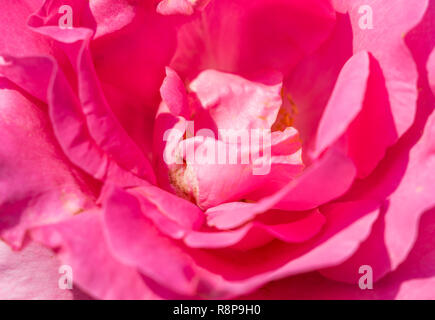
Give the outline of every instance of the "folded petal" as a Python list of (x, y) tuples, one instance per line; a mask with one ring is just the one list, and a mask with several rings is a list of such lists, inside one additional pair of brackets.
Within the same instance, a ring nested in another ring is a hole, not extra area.
[[(191, 193), (197, 204), (202, 208), (206, 209), (228, 201), (234, 201), (242, 199), (258, 200), (279, 190), (301, 173), (303, 166), (300, 155), (297, 131), (290, 127), (284, 132), (277, 132), (272, 135), (270, 142), (264, 142), (258, 146), (260, 149), (257, 155), (262, 154), (262, 156), (255, 156), (253, 144), (249, 145), (245, 143), (237, 144), (227, 143), (211, 138), (202, 139), (202, 137), (185, 140), (183, 145), (185, 150), (194, 150), (195, 154), (194, 162), (187, 157), (187, 165), (181, 180), (192, 185)], [(283, 155), (274, 150), (280, 148), (284, 143), (287, 147)], [(221, 155), (228, 155), (228, 160), (220, 162)], [(189, 143), (199, 142), (194, 147), (190, 147)], [(252, 141), (254, 134), (247, 135)]]
[(0, 236), (15, 248), (20, 247), (28, 229), (67, 218), (92, 205), (94, 196), (87, 177), (73, 166), (64, 155), (58, 146), (50, 126), (48, 116), (44, 111), (43, 105), (32, 97), (23, 95), (12, 83), (0, 77), (0, 103), (1, 107), (0, 122), (1, 131), (0, 136)]
[(343, 67), (339, 75), (332, 94), (324, 111), (318, 127), (315, 154), (319, 154), (327, 147), (337, 140), (341, 135), (345, 133), (346, 129), (362, 109), (369, 72), (369, 57), (367, 52), (360, 52), (347, 61)]
[[(405, 0), (398, 1), (393, 5), (380, 1), (353, 0), (347, 2), (347, 9), (352, 22), (354, 52), (369, 51), (379, 62), (385, 78), (392, 114), (397, 135), (401, 136), (411, 125), (414, 119), (418, 94), (417, 87), (418, 74), (416, 66), (410, 51), (407, 47), (403, 37), (420, 22), (427, 9), (428, 1), (424, 0), (415, 5)], [(364, 5), (370, 7), (373, 17), (373, 28), (369, 29), (360, 27), (361, 21), (364, 17), (360, 13), (360, 8)], [(380, 47), (378, 39), (383, 39)], [(400, 20), (404, 23), (396, 23)]]
[(177, 245), (174, 241), (167, 238), (154, 228), (151, 221), (144, 215), (141, 212), (138, 200), (134, 196), (114, 187), (110, 197), (108, 197), (104, 207), (104, 223), (107, 231), (109, 247), (117, 259), (128, 266), (136, 268), (146, 276), (180, 294), (191, 295), (195, 292), (198, 284), (192, 262)]
[[(355, 201), (365, 201), (371, 199), (379, 201), (382, 205), (382, 215), (375, 225), (370, 236), (350, 259), (339, 266), (325, 271), (324, 275), (336, 280), (354, 283), (356, 279), (352, 271), (356, 264), (368, 264), (372, 266), (375, 280), (382, 278), (389, 272), (397, 269), (399, 265), (405, 261), (417, 238), (419, 224), (423, 213), (435, 205), (435, 201), (432, 195), (435, 176), (434, 151), (433, 139), (435, 126), (434, 115), (431, 115), (426, 124), (423, 135), (414, 146), (410, 145), (410, 140), (404, 140), (393, 148), (370, 177), (356, 184), (345, 197), (345, 199)], [(411, 133), (419, 136), (421, 130), (417, 125)]]
[(321, 118), (333, 90), (340, 72), (345, 64), (352, 56), (352, 31), (349, 19), (346, 15), (338, 14), (335, 26), (330, 36), (320, 48), (300, 61), (289, 75), (284, 81), (284, 102), (282, 107), (289, 116), (293, 127), (297, 128), (300, 134), (303, 152), (303, 159), (306, 164), (311, 164), (311, 158), (310, 151), (315, 148), (316, 135)]
[[(39, 13), (31, 17), (30, 24), (34, 30), (54, 39), (61, 42), (69, 43), (72, 37), (76, 42), (65, 47), (65, 51), (71, 61), (77, 75), (79, 98), (89, 132), (100, 148), (119, 163), (123, 167), (142, 178), (154, 182), (155, 178), (149, 161), (120, 124), (109, 107), (103, 93), (96, 74), (89, 49), (90, 40), (93, 34), (92, 30), (84, 28), (70, 29), (61, 29), (56, 26), (51, 26), (50, 21), (56, 13), (43, 8)], [(87, 10), (81, 10), (80, 13), (84, 14)]]
[[(277, 224), (267, 224), (260, 222), (254, 222), (235, 230), (231, 230), (220, 232), (211, 232), (193, 231), (188, 233), (183, 241), (190, 247), (197, 248), (224, 248), (228, 247), (240, 250), (252, 249), (268, 243), (274, 239), (278, 239), (287, 243), (301, 243), (307, 241), (319, 233), (325, 222), (325, 218), (316, 209), (304, 215), (299, 219), (289, 222), (285, 222)], [(289, 217), (293, 213), (287, 213)]]
[[(202, 226), (204, 217), (203, 212), (196, 206), (190, 202), (176, 196), (157, 187), (151, 186), (145, 187), (130, 189), (129, 192), (134, 194), (138, 197), (140, 202), (145, 201), (154, 206), (157, 215), (168, 218), (182, 227), (188, 230), (193, 230), (198, 229)], [(150, 212), (145, 213), (150, 219), (154, 219)]]
[[(64, 152), (71, 161), (82, 169), (96, 178), (113, 180), (124, 185), (136, 185), (147, 182), (122, 168), (105, 153), (99, 147), (89, 133), (83, 113), (79, 102), (63, 73), (59, 69), (57, 65), (51, 58), (39, 57), (19, 58), (7, 57), (8, 64), (0, 66), (0, 71), (12, 81), (25, 90), (37, 97), (45, 92), (49, 107), (49, 112), (55, 135)], [(27, 80), (35, 78), (42, 81), (36, 82)]]
[[(273, 208), (292, 211), (307, 210), (314, 208), (330, 201), (344, 194), (351, 186), (355, 176), (355, 168), (351, 160), (335, 149), (330, 149), (320, 160), (308, 168), (299, 176), (277, 192), (254, 203), (227, 203), (211, 208), (206, 211), (208, 215), (208, 224), (219, 229), (233, 228), (250, 220), (259, 214)], [(310, 190), (309, 194), (306, 190)]]
[(218, 129), (229, 129), (236, 130), (243, 129), (270, 128), (275, 121), (281, 104), (281, 97), (282, 77), (276, 73), (269, 73), (263, 76), (254, 82), (232, 74), (219, 72), (214, 70), (207, 70), (199, 74), (189, 86), (191, 90), (195, 93), (201, 103), (202, 107), (207, 110), (216, 124)]
[[(435, 271), (434, 264), (435, 250), (431, 245), (434, 234), (435, 211), (433, 209), (424, 214), (420, 223), (419, 235), (414, 247), (403, 264), (396, 270), (381, 280), (373, 284), (373, 290), (361, 290), (357, 283), (349, 284), (334, 281), (324, 277), (315, 272), (293, 277), (270, 283), (252, 294), (240, 297), (240, 299), (332, 299), (347, 300), (351, 299), (364, 300), (390, 300), (394, 299), (405, 300), (431, 300), (435, 298)], [(354, 264), (352, 273), (355, 278), (363, 276), (357, 272), (361, 264)], [(373, 275), (377, 275), (374, 270)]]
[(102, 222), (101, 212), (96, 211), (87, 211), (69, 220), (56, 224), (35, 229), (32, 233), (32, 237), (39, 242), (58, 251), (58, 255), (63, 263), (71, 267), (73, 278), (73, 283), (94, 297), (100, 299), (159, 299), (159, 294), (154, 292), (146, 283), (146, 279), (134, 268), (125, 265), (115, 259), (106, 243)]
[(308, 272), (339, 264), (352, 255), (358, 248), (361, 242), (369, 236), (372, 225), (377, 218), (379, 213), (377, 203), (368, 200), (365, 204), (347, 202), (349, 203), (332, 204), (326, 207), (322, 211), (327, 221), (322, 231), (318, 235), (302, 244), (295, 246), (290, 246), (284, 243), (275, 243), (253, 250), (249, 250), (245, 252), (239, 251), (224, 250), (215, 252), (209, 251), (190, 251), (198, 265), (222, 276), (226, 280), (221, 285), (235, 295), (250, 291), (265, 283), (292, 275)]
[(385, 156), (387, 149), (396, 143), (398, 137), (397, 132), (392, 114), (391, 104), (388, 99), (388, 92), (386, 86), (385, 78), (376, 59), (370, 56), (370, 75), (367, 82), (367, 88), (362, 109), (361, 111), (348, 128), (346, 134), (348, 154), (355, 164), (357, 171), (358, 178), (363, 178), (368, 176)]

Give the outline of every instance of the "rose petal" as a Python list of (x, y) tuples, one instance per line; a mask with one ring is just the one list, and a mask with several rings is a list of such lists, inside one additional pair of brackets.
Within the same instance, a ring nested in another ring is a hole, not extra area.
[[(348, 12), (351, 18), (354, 37), (354, 52), (365, 51), (371, 52), (378, 61), (384, 74), (393, 118), (398, 136), (402, 135), (413, 123), (417, 98), (417, 83), (418, 73), (411, 54), (405, 43), (403, 35), (410, 31), (422, 18), (427, 8), (428, 1), (424, 0), (415, 5), (405, 0), (400, 0), (391, 5), (385, 2), (360, 0), (348, 1)], [(374, 25), (372, 29), (365, 29), (358, 26), (362, 17), (358, 9), (363, 5), (369, 5), (373, 14), (373, 21)], [(380, 37), (382, 41), (382, 46), (378, 45)], [(396, 23), (400, 20), (404, 23)]]
[(0, 77), (0, 103), (1, 107), (0, 122), (1, 133), (0, 156), (0, 236), (15, 248), (20, 247), (26, 233), (29, 228), (64, 219), (92, 205), (93, 198), (91, 187), (86, 185), (85, 176), (72, 167), (57, 145), (56, 140), (52, 133), (47, 115), (41, 109), (41, 103), (21, 94), (10, 82)]
[(40, 0), (24, 0), (19, 3), (13, 0), (6, 0), (2, 2), (2, 9), (0, 13), (0, 27), (4, 33), (0, 40), (0, 54), (18, 55), (20, 56), (32, 54), (39, 54), (52, 51), (50, 43), (41, 36), (30, 31), (27, 27), (26, 22), (29, 15), (40, 6)]
[(235, 130), (242, 129), (270, 128), (275, 121), (277, 115), (281, 104), (281, 98), (280, 93), (282, 85), (282, 77), (278, 74), (274, 73), (268, 74), (262, 77), (262, 81), (266, 81), (267, 85), (262, 83), (249, 81), (236, 75), (220, 72), (213, 70), (205, 70), (188, 86), (196, 94), (201, 104), (210, 114), (216, 124), (218, 129), (231, 129)]
[(135, 269), (125, 265), (115, 259), (107, 246), (101, 221), (101, 213), (97, 211), (87, 211), (69, 220), (61, 223), (35, 229), (32, 233), (33, 238), (47, 246), (59, 250), (58, 255), (64, 264), (68, 265), (72, 268), (74, 285), (75, 284), (96, 298), (103, 299), (158, 299), (159, 295), (154, 292), (145, 284), (145, 280)]
[[(120, 165), (142, 178), (151, 182), (156, 181), (149, 161), (120, 125), (109, 107), (99, 84), (94, 68), (89, 49), (89, 43), (94, 31), (82, 28), (72, 29), (62, 29), (50, 25), (50, 19), (53, 19), (53, 12), (42, 9), (37, 15), (34, 15), (30, 21), (30, 24), (35, 31), (39, 32), (59, 41), (69, 43), (71, 36), (76, 42), (65, 49), (77, 74), (79, 96), (82, 108), (90, 134), (101, 149), (117, 161)], [(67, 37), (66, 41), (63, 37)]]
[[(50, 58), (37, 57), (25, 58), (17, 58), (7, 57), (10, 63), (7, 65), (0, 66), (0, 71), (12, 81), (24, 89), (37, 96), (45, 91), (49, 105), (49, 112), (55, 135), (64, 152), (72, 162), (93, 176), (98, 179), (111, 179), (123, 185), (137, 185), (147, 182), (121, 168), (101, 150), (91, 137), (85, 124), (85, 120), (77, 100), (63, 73), (58, 68), (54, 61)], [(33, 75), (37, 75), (39, 81), (36, 86), (34, 81), (29, 82)]]
[(338, 77), (337, 82), (320, 121), (317, 133), (316, 148), (313, 154), (318, 155), (327, 147), (337, 140), (344, 133), (351, 122), (358, 114), (362, 109), (369, 72), (369, 57), (367, 52), (360, 52), (349, 59), (343, 67)]
[(428, 60), (427, 67), (428, 74), (430, 86), (431, 86), (431, 89), (434, 93), (435, 95), (435, 50), (433, 50)]
[[(309, 210), (327, 202), (341, 195), (348, 190), (351, 185), (355, 175), (355, 169), (351, 161), (335, 149), (330, 149), (320, 160), (304, 171), (304, 173), (274, 194), (264, 198), (256, 203), (226, 203), (207, 210), (208, 218), (208, 224), (219, 229), (233, 228), (248, 221), (257, 215), (272, 208), (287, 210)], [(305, 191), (310, 189), (310, 194)]]
[[(419, 236), (414, 247), (403, 264), (395, 271), (390, 274), (380, 281), (374, 283), (372, 290), (361, 290), (357, 284), (351, 285), (333, 281), (323, 277), (315, 272), (293, 277), (270, 283), (252, 294), (240, 297), (240, 299), (343, 299), (347, 300), (352, 299), (364, 300), (371, 299), (379, 300), (380, 299), (397, 299), (412, 300), (416, 299), (431, 300), (435, 298), (435, 271), (434, 267), (435, 251), (433, 246), (429, 245), (434, 237), (435, 215), (435, 211), (432, 210), (424, 214), (420, 223), (420, 227)], [(353, 269), (356, 277), (361, 277), (363, 275), (358, 273), (360, 265), (355, 264)], [(377, 272), (373, 272), (374, 277)]]
[(260, 70), (277, 70), (286, 75), (303, 56), (312, 52), (327, 38), (333, 27), (335, 19), (335, 14), (331, 6), (323, 1), (312, 0), (308, 1), (298, 1), (270, 0), (265, 1), (227, 0), (211, 1), (200, 15), (195, 16), (190, 22), (182, 25), (178, 33), (178, 41), (177, 50), (171, 64), (172, 68), (178, 72), (184, 78), (192, 79), (197, 76), (200, 71), (208, 69), (215, 69), (228, 72), (247, 74)]
[(59, 273), (60, 262), (51, 251), (38, 244), (33, 242), (26, 245), (21, 251), (14, 251), (0, 240), (0, 298), (3, 300), (65, 300), (86, 298), (86, 297), (73, 287), (73, 290), (63, 289), (59, 288), (59, 279), (63, 275)]
[(197, 231), (189, 232), (184, 239), (185, 243), (190, 247), (197, 248), (220, 248), (231, 247), (244, 250), (251, 249), (264, 244), (274, 239), (278, 239), (288, 243), (302, 243), (314, 237), (321, 229), (325, 222), (325, 218), (317, 211), (312, 211), (302, 218), (292, 222), (276, 224), (271, 225), (258, 222), (254, 222), (236, 230), (232, 230), (223, 232), (203, 232)]

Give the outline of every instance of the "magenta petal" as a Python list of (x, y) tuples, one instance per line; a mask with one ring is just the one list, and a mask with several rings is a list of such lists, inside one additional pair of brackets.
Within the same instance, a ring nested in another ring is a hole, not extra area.
[[(80, 104), (64, 76), (55, 63), (49, 58), (38, 57), (32, 58), (17, 58), (7, 57), (9, 64), (2, 66), (0, 64), (0, 71), (12, 81), (37, 97), (47, 91), (46, 98), (49, 105), (49, 111), (55, 134), (64, 152), (72, 162), (96, 178), (113, 180), (124, 185), (137, 185), (147, 183), (131, 173), (121, 168), (100, 149), (90, 135), (81, 109)], [(36, 86), (34, 81), (26, 81), (32, 78), (32, 75), (38, 75), (38, 82)]]
[(317, 133), (317, 140), (316, 148), (314, 152), (317, 155), (334, 142), (343, 134), (352, 121), (362, 109), (369, 72), (369, 57), (367, 52), (360, 52), (349, 59), (342, 69), (338, 77), (337, 82), (330, 98), (320, 121)]
[(260, 230), (256, 230), (251, 224), (238, 229), (221, 232), (190, 232), (185, 236), (184, 241), (186, 245), (192, 248), (200, 248), (215, 249), (233, 247), (242, 241), (246, 241), (247, 238), (250, 243), (247, 249), (246, 244), (243, 248), (244, 250), (249, 249), (268, 242), (274, 239)]
[(155, 182), (154, 174), (149, 161), (124, 130), (114, 116), (105, 99), (98, 82), (93, 66), (89, 51), (86, 47), (86, 40), (81, 49), (81, 53), (78, 57), (79, 61), (78, 74), (80, 99), (82, 103), (83, 111), (86, 117), (88, 126), (91, 134), (101, 148), (110, 155), (122, 166), (140, 177), (153, 183)]
[(362, 205), (358, 203), (344, 203), (331, 205), (323, 210), (327, 222), (319, 235), (308, 241), (297, 246), (290, 246), (286, 244), (275, 243), (258, 249), (244, 252), (237, 251), (235, 252), (227, 251), (215, 255), (209, 252), (199, 251), (192, 252), (199, 265), (222, 275), (227, 281), (223, 285), (234, 293), (253, 289), (268, 282), (292, 275), (303, 273), (338, 264), (345, 260), (355, 252), (360, 244), (370, 233), (371, 226), (378, 216), (379, 210), (375, 203), (368, 201)]
[(65, 49), (77, 74), (79, 98), (81, 107), (86, 120), (89, 132), (92, 137), (101, 149), (118, 162), (121, 166), (142, 178), (151, 182), (155, 182), (155, 177), (149, 161), (135, 143), (116, 119), (105, 98), (95, 71), (90, 52), (89, 46), (90, 40), (93, 35), (93, 31), (85, 28), (69, 29), (62, 29), (49, 25), (38, 16), (34, 16), (30, 23), (34, 30), (61, 42), (69, 43), (72, 41), (76, 42)]
[(268, 242), (274, 239), (278, 239), (288, 243), (302, 243), (314, 237), (321, 229), (325, 222), (325, 217), (316, 210), (310, 213), (298, 220), (292, 222), (276, 224), (267, 224), (259, 222), (254, 222), (238, 229), (221, 232), (205, 232), (197, 231), (189, 232), (184, 239), (185, 242), (188, 246), (196, 248), (220, 248), (231, 247), (244, 250), (251, 249)]
[(289, 105), (284, 103), (283, 107), (293, 116), (294, 120), (293, 126), (298, 129), (301, 136), (304, 162), (308, 163), (307, 159), (310, 158), (309, 150), (313, 150), (317, 131), (320, 120), (330, 97), (339, 74), (344, 65), (352, 56), (352, 32), (350, 23), (348, 17), (344, 15), (337, 15), (337, 20), (333, 32), (327, 41), (314, 53), (306, 57), (298, 64), (290, 75), (285, 79), (284, 86), (286, 92), (288, 92), (291, 103)]
[(86, 40), (81, 49), (81, 53), (78, 57), (79, 61), (78, 71), (79, 89), (80, 98), (90, 133), (100, 147), (117, 161), (123, 167), (136, 174), (140, 177), (153, 183), (155, 179), (150, 163), (143, 153), (124, 130), (114, 116), (105, 99), (98, 82), (92, 63), (89, 51), (86, 47)]
[[(434, 209), (424, 214), (420, 223), (420, 229), (418, 238), (413, 249), (410, 253), (405, 261), (399, 266), (397, 270), (391, 273), (381, 280), (375, 283), (372, 290), (361, 290), (357, 284), (349, 284), (333, 281), (321, 276), (319, 273), (315, 272), (280, 280), (269, 284), (253, 293), (239, 298), (244, 299), (347, 299), (356, 299), (360, 300), (372, 299), (377, 300), (382, 299), (418, 299), (431, 300), (435, 299), (435, 272), (434, 267), (435, 251), (433, 246), (429, 245), (433, 240), (434, 235), (435, 217)], [(360, 264), (353, 264), (353, 272), (359, 269)], [(362, 275), (355, 272), (358, 276)]]
[(18, 92), (14, 85), (0, 77), (0, 103), (2, 110), (0, 117), (0, 213), (0, 237), (6, 241), (15, 248), (19, 247), (28, 229), (64, 219), (92, 205), (93, 197), (90, 189), (85, 183), (84, 175), (73, 167), (57, 145), (56, 139), (51, 131), (48, 117), (41, 109), (41, 103), (36, 104)]
[(171, 67), (178, 72), (183, 78), (192, 79), (200, 72), (207, 69), (213, 69), (241, 74), (250, 74), (263, 70), (276, 70), (286, 74), (306, 55), (314, 51), (328, 38), (335, 21), (335, 13), (331, 5), (321, 0), (299, 1), (273, 0), (250, 1), (244, 0), (222, 0), (211, 1), (201, 13), (193, 16), (192, 20), (181, 26), (178, 32), (178, 42), (177, 49), (171, 63)]
[(385, 156), (388, 147), (392, 146), (398, 140), (398, 135), (393, 118), (384, 76), (377, 60), (370, 55), (370, 75), (368, 79), (367, 87), (363, 107), (361, 111), (353, 122), (348, 128), (346, 137), (347, 143), (348, 154), (354, 162), (358, 172), (358, 178), (363, 178), (368, 176)]
[(316, 209), (311, 211), (304, 217), (293, 222), (276, 224), (272, 225), (268, 224), (261, 224), (261, 226), (269, 233), (279, 239), (286, 242), (293, 243), (301, 243), (307, 241), (316, 235), (322, 228), (326, 222), (325, 217)]
[(352, 273), (355, 264), (365, 263), (372, 266), (375, 280), (384, 277), (387, 273), (397, 269), (405, 260), (414, 245), (418, 230), (418, 225), (424, 212), (435, 205), (432, 187), (435, 183), (435, 162), (433, 140), (435, 125), (435, 119), (433, 114), (428, 121), (423, 135), (418, 143), (413, 147), (408, 155), (408, 146), (402, 143), (396, 146), (388, 155), (377, 170), (368, 178), (355, 185), (355, 186), (345, 198), (363, 202), (367, 199), (378, 199), (379, 203), (383, 203), (382, 217), (376, 223), (369, 238), (364, 242), (356, 253), (341, 265), (325, 271), (324, 274), (333, 279), (348, 282), (355, 282), (356, 278)]
[(434, 49), (431, 53), (427, 63), (427, 68), (429, 83), (432, 91), (435, 95), (435, 51)]

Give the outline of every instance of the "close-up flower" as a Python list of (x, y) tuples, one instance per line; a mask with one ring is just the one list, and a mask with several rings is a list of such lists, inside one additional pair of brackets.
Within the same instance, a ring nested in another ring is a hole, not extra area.
[(0, 5), (0, 175), (0, 299), (200, 300), (204, 299), (283, 300), (299, 299), (376, 300), (435, 299), (435, 55), (435, 0), (3, 0)]

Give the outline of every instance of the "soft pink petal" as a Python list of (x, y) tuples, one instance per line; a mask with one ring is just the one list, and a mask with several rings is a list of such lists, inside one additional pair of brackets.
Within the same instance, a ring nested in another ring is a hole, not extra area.
[(191, 112), (190, 111), (188, 98), (186, 89), (183, 82), (175, 71), (168, 67), (166, 69), (166, 76), (161, 86), (160, 91), (162, 98), (170, 112), (172, 114), (175, 116), (181, 116), (189, 120)]
[[(210, 138), (202, 139), (202, 137), (185, 140), (184, 149), (189, 150), (189, 143), (198, 142), (197, 146), (191, 148), (195, 153), (195, 159), (190, 164), (187, 156), (187, 166), (182, 179), (193, 186), (192, 194), (199, 206), (205, 209), (230, 201), (234, 201), (245, 198), (251, 200), (258, 200), (279, 190), (291, 181), (302, 171), (303, 167), (300, 156), (298, 136), (296, 130), (289, 128), (284, 132), (277, 132), (272, 135), (271, 147), (267, 141), (264, 145), (260, 144), (260, 153), (267, 152), (263, 149), (271, 148), (271, 157), (254, 158), (252, 148), (224, 142)], [(218, 154), (223, 154), (239, 155), (236, 163), (219, 164)], [(199, 159), (203, 153), (206, 160), (211, 150), (218, 150), (208, 163), (202, 164)], [(284, 143), (287, 148), (281, 148)], [(244, 158), (246, 162), (242, 163)]]
[(59, 273), (60, 262), (50, 250), (40, 245), (33, 242), (28, 244), (20, 251), (14, 251), (0, 240), (0, 299), (5, 300), (68, 300), (86, 297), (77, 290), (61, 289), (58, 283), (62, 274)]
[(173, 179), (171, 178), (170, 171), (176, 169), (182, 165), (176, 163), (178, 158), (177, 145), (181, 142), (186, 129), (186, 120), (182, 117), (175, 116), (168, 112), (162, 112), (157, 115), (155, 122), (153, 137), (154, 165), (159, 187), (175, 193), (174, 187), (171, 185)]
[[(181, 80), (173, 70), (168, 68), (166, 77), (161, 89), (163, 101), (159, 110), (154, 133), (154, 149), (157, 155), (156, 162), (160, 184), (167, 190), (175, 189), (175, 193), (190, 199), (194, 199), (201, 208), (207, 208), (227, 201), (238, 200), (245, 196), (254, 201), (280, 189), (302, 170), (297, 131), (290, 127), (283, 131), (273, 132), (269, 140), (263, 141), (258, 147), (253, 144), (253, 129), (269, 129), (275, 121), (279, 109), (281, 105), (280, 86), (281, 77), (276, 73), (266, 73), (254, 82), (235, 75), (209, 70), (202, 72), (189, 86), (192, 95), (188, 96)], [(181, 152), (173, 158), (184, 158), (186, 164), (168, 164), (165, 156), (167, 152), (174, 153), (172, 149), (178, 148)], [(237, 155), (236, 164), (227, 160), (222, 162), (218, 156), (224, 152), (228, 155)], [(178, 129), (179, 133), (168, 142), (167, 134), (169, 129)], [(181, 128), (191, 117), (195, 123), (195, 128)], [(249, 139), (244, 141), (232, 140), (240, 132)], [(271, 155), (266, 156), (265, 148), (271, 149)], [(203, 133), (206, 128), (211, 135)], [(181, 141), (186, 131), (186, 139)], [(191, 158), (193, 152), (196, 159)], [(190, 138), (191, 133), (196, 135)]]
[(202, 105), (210, 114), (216, 124), (218, 129), (231, 129), (235, 130), (242, 129), (270, 128), (275, 121), (277, 115), (281, 104), (281, 98), (280, 93), (282, 85), (282, 78), (279, 74), (273, 73), (266, 74), (260, 79), (268, 84), (250, 81), (236, 75), (220, 72), (213, 70), (207, 70), (199, 74), (194, 81), (190, 83), (189, 88), (195, 93)]
[(194, 10), (193, 4), (194, 3), (189, 0), (163, 0), (158, 4), (157, 8), (157, 12), (164, 15), (181, 14), (189, 15), (193, 14)]
[(89, 2), (90, 10), (91, 11), (96, 23), (96, 30), (95, 37), (96, 39), (106, 35), (109, 35), (127, 26), (132, 23), (134, 18), (137, 16), (139, 9), (136, 3), (126, 0), (119, 1), (119, 0), (98, 0)]

